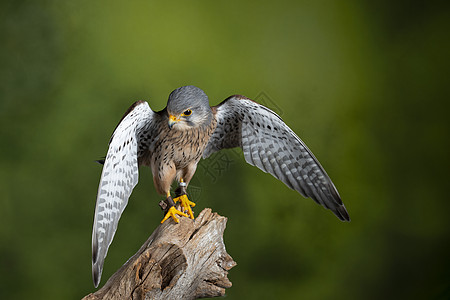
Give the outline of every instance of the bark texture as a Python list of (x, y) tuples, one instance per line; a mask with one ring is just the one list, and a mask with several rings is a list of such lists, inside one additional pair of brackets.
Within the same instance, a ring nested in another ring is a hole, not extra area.
[(195, 220), (181, 217), (178, 225), (173, 220), (167, 221), (158, 227), (135, 255), (128, 260), (107, 282), (104, 286), (94, 293), (88, 295), (82, 300), (117, 299), (194, 299), (208, 297), (216, 297), (225, 295), (225, 289), (231, 287), (232, 284), (227, 277), (229, 270), (237, 264), (226, 251), (222, 236), (226, 226), (227, 219), (208, 209), (203, 210)]

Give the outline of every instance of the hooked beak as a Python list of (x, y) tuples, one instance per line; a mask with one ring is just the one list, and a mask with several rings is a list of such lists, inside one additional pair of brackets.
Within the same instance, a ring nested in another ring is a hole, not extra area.
[(174, 124), (180, 121), (181, 120), (176, 117), (172, 115), (169, 115), (169, 118), (168, 125), (170, 129), (172, 128)]

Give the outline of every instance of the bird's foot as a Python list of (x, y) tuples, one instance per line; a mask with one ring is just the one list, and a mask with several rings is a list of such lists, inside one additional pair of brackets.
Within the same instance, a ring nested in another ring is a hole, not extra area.
[(194, 219), (194, 216), (191, 207), (195, 207), (195, 203), (189, 200), (186, 194), (184, 194), (172, 200), (175, 202), (175, 203), (179, 201), (182, 209), (183, 211), (187, 211), (191, 219)]
[(165, 216), (161, 222), (162, 223), (164, 223), (168, 218), (172, 217), (173, 220), (177, 223), (179, 223), (179, 220), (177, 216), (178, 215), (186, 217), (190, 217), (187, 214), (178, 210), (173, 206), (171, 206)]

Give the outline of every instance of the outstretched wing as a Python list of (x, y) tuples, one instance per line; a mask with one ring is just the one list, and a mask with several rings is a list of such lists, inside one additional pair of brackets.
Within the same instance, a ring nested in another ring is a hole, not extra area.
[(104, 260), (117, 228), (118, 222), (121, 215), (127, 204), (133, 189), (138, 182), (138, 147), (140, 147), (139, 135), (144, 131), (148, 131), (152, 126), (152, 122), (155, 114), (150, 108), (147, 102), (142, 101), (138, 101), (130, 107), (116, 128), (111, 138), (108, 151), (105, 159), (98, 190), (92, 237), (92, 268), (93, 280), (96, 288), (99, 284), (103, 268)]
[(283, 121), (278, 115), (269, 109), (243, 96), (236, 95), (230, 97), (218, 105), (212, 108), (217, 121), (217, 127), (210, 140), (203, 154), (204, 158), (221, 149), (239, 147), (243, 149), (244, 156), (247, 163), (256, 166), (263, 171), (271, 174), (292, 189), (296, 190), (304, 196), (309, 197), (326, 208), (331, 210), (340, 220), (349, 221), (349, 216), (332, 181), (318, 161), (303, 142)]

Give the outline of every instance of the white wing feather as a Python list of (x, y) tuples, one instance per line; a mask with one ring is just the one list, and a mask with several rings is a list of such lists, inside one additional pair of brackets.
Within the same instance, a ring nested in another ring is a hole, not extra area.
[(337, 217), (345, 222), (350, 220), (347, 212), (333, 183), (319, 162), (303, 142), (282, 120), (278, 115), (269, 109), (245, 97), (237, 95), (230, 97), (214, 108), (216, 112), (217, 127), (210, 140), (203, 154), (204, 158), (221, 149), (237, 147), (242, 147), (246, 162), (272, 175), (284, 183), (290, 188), (297, 191), (306, 197), (311, 198), (326, 208), (332, 210)]
[(147, 102), (142, 101), (136, 103), (131, 107), (131, 111), (124, 117), (115, 130), (112, 136), (102, 172), (98, 192), (95, 213), (92, 237), (92, 269), (94, 284), (96, 288), (99, 284), (103, 268), (104, 260), (117, 228), (118, 222), (121, 215), (127, 204), (133, 189), (138, 182), (138, 137), (140, 132), (151, 123), (154, 113), (150, 108)]

